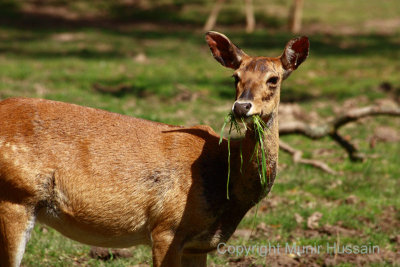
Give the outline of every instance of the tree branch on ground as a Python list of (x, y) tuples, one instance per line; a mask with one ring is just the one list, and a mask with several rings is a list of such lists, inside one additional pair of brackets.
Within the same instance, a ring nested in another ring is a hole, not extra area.
[[(279, 132), (281, 136), (292, 134), (300, 134), (314, 140), (328, 136), (341, 146), (348, 153), (349, 157), (352, 161), (361, 161), (365, 159), (365, 155), (359, 152), (355, 145), (354, 145), (339, 133), (340, 128), (347, 124), (358, 120), (362, 118), (374, 116), (379, 116), (383, 115), (388, 116), (400, 116), (400, 107), (372, 106), (367, 106), (367, 107), (352, 109), (347, 111), (333, 119), (315, 126), (302, 121), (297, 121), (281, 122), (279, 126)], [(308, 164), (321, 169), (329, 173), (337, 173), (328, 166), (326, 164), (319, 161), (304, 159), (302, 157), (302, 152), (293, 148), (289, 145), (281, 141), (280, 144), (282, 150), (292, 155), (294, 162)]]
[(303, 152), (294, 148), (281, 140), (279, 142), (280, 149), (292, 155), (293, 161), (295, 163), (307, 164), (320, 169), (328, 173), (333, 174), (337, 174), (337, 172), (332, 169), (326, 164), (323, 162), (318, 160), (306, 159), (302, 158)]

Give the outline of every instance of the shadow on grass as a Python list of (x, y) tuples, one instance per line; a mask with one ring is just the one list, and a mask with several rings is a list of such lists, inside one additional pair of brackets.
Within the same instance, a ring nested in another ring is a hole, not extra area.
[[(186, 17), (181, 13), (186, 3), (182, 2), (155, 4), (151, 7), (142, 7), (136, 4), (128, 4), (117, 1), (109, 5), (104, 16), (91, 17), (67, 16), (68, 10), (64, 16), (58, 13), (42, 12), (40, 8), (30, 10), (23, 10), (15, 1), (3, 0), (0, 4), (0, 24), (8, 28), (27, 30), (32, 34), (44, 37), (49, 34), (57, 33), (68, 30), (76, 31), (84, 29), (93, 29), (105, 31), (109, 34), (128, 36), (132, 38), (157, 40), (161, 41), (165, 38), (176, 38), (203, 44), (202, 33), (198, 33), (208, 14), (199, 14)], [(365, 35), (344, 36), (338, 35), (316, 35), (310, 36), (312, 54), (320, 56), (328, 56), (333, 55), (344, 56), (380, 54), (389, 55), (398, 52), (398, 42), (392, 35), (369, 34)], [(236, 31), (231, 33), (227, 31), (231, 39), (240, 46), (249, 49), (282, 49), (286, 43), (294, 35), (284, 30), (276, 30), (282, 28), (283, 24), (266, 16), (262, 16), (258, 15), (258, 24), (267, 23), (267, 31), (259, 31), (250, 35)], [(244, 24), (236, 19), (239, 14), (229, 14), (229, 11), (221, 13), (221, 23), (235, 27), (239, 23)], [(91, 51), (82, 51), (76, 56), (91, 57)], [(37, 53), (38, 57), (46, 57), (46, 52)], [(110, 56), (118, 56), (118, 53), (111, 53)], [(228, 17), (224, 19), (223, 13)], [(194, 2), (190, 4), (202, 4)]]
[(118, 80), (112, 79), (114, 80), (100, 80), (92, 85), (92, 90), (98, 93), (111, 95), (115, 97), (123, 97), (127, 95), (133, 95), (138, 98), (144, 98), (149, 96), (154, 93), (149, 91), (146, 87), (142, 86), (137, 86), (131, 83), (125, 82), (127, 81), (120, 79), (116, 79)]
[[(383, 56), (389, 56), (399, 53), (398, 35), (384, 35), (373, 33), (369, 34), (351, 35), (337, 35), (317, 34), (309, 36), (310, 42), (310, 54), (319, 56), (320, 57), (336, 55), (339, 56), (368, 56), (376, 54), (379, 54)], [(250, 36), (243, 34), (231, 34), (230, 36), (231, 40), (235, 40), (242, 47), (254, 49), (277, 49), (282, 50), (287, 41), (294, 37), (291, 33), (285, 32), (272, 33), (266, 32), (256, 32)]]
[(0, 54), (4, 54), (4, 53), (17, 55), (20, 57), (34, 58), (41, 59), (57, 58), (78, 57), (84, 59), (106, 59), (119, 58), (126, 57), (126, 54), (116, 50), (106, 51), (98, 51), (94, 49), (82, 48), (84, 49), (75, 49), (55, 51), (38, 49), (39, 50), (26, 49), (20, 48), (6, 47), (2, 46), (4, 47), (0, 47)]
[[(180, 43), (189, 43), (201, 50), (206, 51), (207, 47), (204, 41), (204, 33), (199, 31), (202, 18), (198, 17), (192, 20), (180, 16), (184, 2), (167, 6), (159, 5), (155, 8), (148, 9), (138, 8), (128, 8), (123, 5), (112, 5), (109, 17), (79, 18), (69, 18), (49, 13), (39, 13), (22, 11), (12, 0), (0, 1), (0, 26), (5, 35), (0, 35), (0, 55), (4, 54), (37, 60), (75, 57), (85, 59), (104, 59), (125, 58), (132, 55), (117, 44), (111, 45), (109, 49), (104, 50), (95, 48), (95, 43), (84, 44), (84, 48), (63, 44), (55, 46), (39, 45), (29, 45), (35, 41), (52, 42), (53, 35), (65, 32), (80, 33), (78, 32), (93, 31), (103, 33), (102, 38), (112, 38), (127, 37), (138, 47), (145, 47), (146, 41), (162, 43), (166, 40), (176, 43), (177, 48)], [(319, 58), (330, 57), (366, 57), (378, 55), (382, 57), (392, 58), (400, 55), (398, 35), (388, 35), (370, 34), (346, 36), (338, 35), (316, 35), (310, 36), (311, 48), (311, 56)], [(270, 56), (279, 55), (287, 42), (294, 36), (286, 31), (257, 31), (250, 35), (238, 31), (233, 26), (224, 31), (234, 43), (244, 48), (245, 51), (254, 50), (261, 54), (270, 55), (261, 51), (271, 50), (278, 51)], [(173, 84), (177, 82), (173, 77), (166, 77), (167, 80), (146, 82), (144, 86), (133, 86), (129, 80), (126, 89), (114, 92), (107, 92), (119, 97), (129, 94), (140, 96), (152, 88), (157, 88), (163, 84), (171, 84), (171, 88), (166, 89), (168, 94), (174, 91)], [(221, 81), (214, 79), (201, 79), (195, 77), (185, 82), (197, 84), (204, 88), (218, 87), (216, 94), (219, 98), (230, 99), (234, 96), (232, 82), (228, 79)], [(301, 102), (313, 100), (314, 96), (306, 91), (301, 91), (286, 87), (281, 102)], [(110, 87), (117, 87), (128, 81), (115, 81), (104, 85)], [(278, 22), (275, 27), (280, 27)], [(104, 40), (98, 40), (100, 44)], [(236, 23), (235, 18), (232, 23)]]
[[(135, 27), (129, 30), (120, 30), (117, 26), (113, 29), (108, 26), (100, 27), (91, 25), (75, 27), (73, 23), (64, 28), (51, 29), (38, 27), (25, 28), (29, 33), (29, 37), (24, 36), (20, 37), (17, 36), (12, 38), (12, 42), (6, 43), (10, 40), (4, 40), (0, 53), (13, 53), (30, 57), (44, 58), (51, 57), (64, 57), (73, 56), (85, 58), (110, 57), (123, 57), (127, 55), (118, 51), (97, 51), (90, 49), (86, 49), (60, 52), (43, 49), (33, 50), (27, 50), (12, 47), (14, 42), (21, 42), (38, 40), (47, 38), (53, 34), (65, 31), (75, 31), (95, 29), (103, 32), (108, 35), (128, 37), (138, 41), (152, 40), (161, 42), (166, 39), (172, 40), (175, 39), (179, 42), (191, 43), (200, 46), (204, 46), (204, 34), (188, 29), (177, 28), (173, 30), (164, 28), (160, 25), (156, 29), (147, 30), (135, 29)], [(398, 56), (400, 51), (398, 41), (398, 36), (372, 34), (367, 35), (342, 36), (324, 35), (317, 35), (309, 36), (311, 45), (310, 56), (326, 57), (330, 56), (349, 57), (363, 56), (366, 57), (376, 55), (389, 57)], [(243, 33), (231, 32), (228, 30), (226, 33), (234, 43), (246, 50), (276, 50), (281, 51), (287, 42), (294, 36), (288, 32), (272, 33), (259, 31), (251, 35)], [(19, 30), (24, 29), (7, 24), (6, 29), (15, 27)]]
[[(16, 1), (8, 0), (0, 0), (0, 22), (24, 28), (28, 28), (37, 27), (50, 29), (62, 27), (96, 27), (100, 28), (111, 27), (115, 25), (122, 26), (127, 23), (146, 23), (159, 24), (165, 27), (171, 26), (181, 28), (185, 25), (191, 27), (195, 26), (199, 27), (203, 26), (211, 10), (212, 4), (208, 5), (202, 1), (191, 1), (187, 3), (183, 1), (174, 1), (166, 2), (151, 1), (143, 5), (142, 1), (113, 1), (94, 4), (93, 10), (99, 9), (99, 5), (102, 6), (101, 15), (93, 16), (85, 16), (82, 11), (77, 13), (74, 7), (67, 2), (61, 1), (57, 2), (44, 0), (38, 1), (29, 1), (28, 8), (21, 8), (25, 5)], [(245, 21), (245, 14), (239, 9), (225, 9), (219, 16), (218, 21), (218, 25), (229, 26), (242, 25), (239, 27), (244, 27)], [(285, 27), (286, 21), (280, 18), (270, 16), (259, 10), (254, 10), (258, 25), (273, 27)], [(185, 7), (190, 6), (189, 10)], [(93, 11), (89, 8), (88, 12)]]

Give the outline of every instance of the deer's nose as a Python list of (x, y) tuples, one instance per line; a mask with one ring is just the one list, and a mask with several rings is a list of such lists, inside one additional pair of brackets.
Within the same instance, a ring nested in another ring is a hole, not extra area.
[(249, 102), (241, 103), (236, 101), (233, 107), (233, 111), (235, 115), (235, 116), (240, 117), (245, 117), (251, 108), (252, 106), (253, 105)]

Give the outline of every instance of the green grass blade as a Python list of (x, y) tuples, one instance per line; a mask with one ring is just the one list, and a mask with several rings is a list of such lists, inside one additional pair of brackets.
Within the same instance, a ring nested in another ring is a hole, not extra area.
[(266, 173), (267, 173), (266, 158), (266, 152), (264, 146), (264, 137), (265, 129), (266, 125), (259, 116), (253, 116), (254, 128), (256, 134), (257, 146), (260, 146), (261, 158), (261, 165), (259, 161), (259, 156), (257, 152), (257, 157), (259, 169), (260, 181), (263, 186), (266, 186), (267, 182)]
[(247, 131), (247, 127), (243, 117), (241, 119), (242, 123), (244, 126), (246, 131)]
[(219, 142), (219, 146), (222, 142), (223, 138), (223, 132), (226, 126), (230, 119), (230, 115), (228, 114), (229, 115), (225, 116), (223, 125), (221, 129)]

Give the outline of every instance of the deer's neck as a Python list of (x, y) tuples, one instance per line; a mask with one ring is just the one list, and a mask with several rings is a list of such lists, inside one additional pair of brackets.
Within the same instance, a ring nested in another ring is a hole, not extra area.
[[(260, 200), (270, 191), (274, 181), (278, 162), (279, 142), (278, 111), (276, 110), (271, 116), (268, 121), (265, 121), (267, 127), (264, 132), (263, 141), (262, 139), (266, 165), (266, 177), (267, 183), (263, 185), (260, 179), (260, 172), (262, 161), (262, 154), (261, 147), (257, 141), (257, 136), (255, 130), (251, 127), (247, 130), (244, 140), (243, 138), (235, 148), (232, 165), (234, 164), (235, 174), (233, 185), (233, 192), (237, 198), (252, 205), (256, 204)], [(258, 153), (254, 151), (257, 145), (258, 147)], [(240, 166), (241, 166), (242, 171), (240, 173)]]
[[(270, 191), (274, 181), (278, 162), (279, 139), (278, 124), (278, 115), (275, 111), (271, 122), (267, 122), (269, 128), (264, 131), (263, 144), (267, 169), (267, 175), (269, 182), (264, 186), (262, 185), (259, 174), (258, 156), (261, 164), (261, 150), (258, 151), (258, 155), (254, 154), (254, 149), (258, 143), (256, 137), (255, 131), (251, 128), (247, 130), (245, 137), (241, 140), (231, 142), (230, 147), (230, 160), (229, 201), (226, 196), (226, 184), (227, 170), (226, 161), (228, 154), (227, 150), (221, 150), (222, 152), (217, 159), (211, 161), (213, 154), (207, 156), (207, 164), (201, 167), (205, 175), (203, 177), (204, 194), (210, 207), (214, 212), (216, 219), (209, 229), (209, 233), (213, 236), (219, 236), (220, 240), (227, 240), (232, 234), (247, 211), (260, 201)], [(213, 174), (215, 170), (221, 170), (219, 179), (215, 179), (213, 175), (207, 175), (209, 171)], [(228, 149), (228, 144), (226, 143), (226, 148)]]

